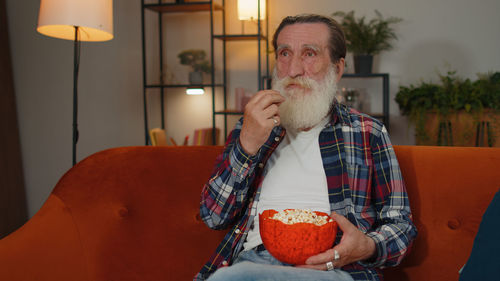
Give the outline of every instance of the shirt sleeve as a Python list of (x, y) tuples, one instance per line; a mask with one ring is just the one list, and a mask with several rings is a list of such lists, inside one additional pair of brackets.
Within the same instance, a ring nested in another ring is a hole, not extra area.
[(214, 169), (209, 180), (202, 189), (200, 205), (200, 216), (207, 226), (213, 229), (223, 229), (229, 226), (239, 214), (243, 207), (247, 199), (255, 168), (258, 162), (258, 155), (254, 156), (248, 155), (243, 149), (239, 141), (239, 135), (241, 128), (242, 120), (240, 120), (228, 138), (223, 153), (217, 157)]
[(386, 129), (383, 126), (379, 133), (372, 136), (371, 145), (373, 163), (372, 184), (372, 199), (377, 215), (376, 221), (372, 230), (367, 232), (367, 236), (373, 239), (376, 245), (376, 256), (368, 261), (359, 262), (366, 267), (389, 267), (398, 265), (407, 254), (417, 233), (416, 228), (412, 221), (412, 217), (408, 197), (397, 159)]

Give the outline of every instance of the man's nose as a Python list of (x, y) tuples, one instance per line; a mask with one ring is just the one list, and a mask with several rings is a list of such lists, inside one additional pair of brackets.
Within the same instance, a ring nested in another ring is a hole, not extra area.
[(288, 72), (288, 76), (294, 78), (301, 76), (304, 74), (304, 66), (302, 61), (300, 57), (298, 56), (294, 56), (291, 61), (289, 67)]

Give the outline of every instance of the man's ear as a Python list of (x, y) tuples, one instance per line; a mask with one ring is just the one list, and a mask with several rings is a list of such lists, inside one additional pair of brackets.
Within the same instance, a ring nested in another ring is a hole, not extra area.
[(336, 64), (334, 65), (336, 73), (336, 82), (339, 82), (344, 72), (345, 66), (345, 60), (344, 58), (340, 58)]

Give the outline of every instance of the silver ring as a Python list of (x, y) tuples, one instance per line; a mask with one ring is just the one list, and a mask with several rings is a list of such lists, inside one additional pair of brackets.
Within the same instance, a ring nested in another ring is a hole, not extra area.
[(327, 271), (330, 271), (334, 269), (333, 263), (330, 261), (326, 263)]
[(340, 259), (340, 256), (337, 250), (334, 250), (334, 261), (336, 261)]

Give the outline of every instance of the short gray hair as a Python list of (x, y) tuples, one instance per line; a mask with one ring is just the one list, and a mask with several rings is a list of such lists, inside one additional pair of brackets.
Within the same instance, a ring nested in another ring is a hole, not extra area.
[(330, 36), (329, 41), (328, 48), (329, 46), (331, 60), (334, 64), (338, 63), (341, 58), (345, 58), (346, 54), (346, 41), (344, 33), (340, 25), (332, 18), (325, 16), (314, 14), (302, 14), (294, 16), (289, 16), (284, 18), (276, 30), (273, 37), (272, 43), (275, 51), (277, 50), (277, 39), (280, 33), (285, 26), (301, 23), (323, 23), (328, 27)]

